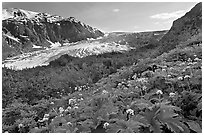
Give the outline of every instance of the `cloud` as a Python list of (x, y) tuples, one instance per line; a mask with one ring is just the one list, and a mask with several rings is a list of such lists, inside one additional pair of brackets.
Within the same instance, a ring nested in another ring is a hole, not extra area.
[(184, 15), (186, 12), (185, 10), (180, 10), (178, 11), (177, 11), (169, 13), (163, 13), (157, 14), (150, 16), (150, 18), (155, 19), (163, 19), (161, 20), (173, 19), (178, 18)]
[(140, 27), (136, 25), (137, 26), (132, 27), (135, 29), (141, 28)]
[(114, 9), (111, 11), (115, 12), (119, 12), (121, 10), (119, 9)]

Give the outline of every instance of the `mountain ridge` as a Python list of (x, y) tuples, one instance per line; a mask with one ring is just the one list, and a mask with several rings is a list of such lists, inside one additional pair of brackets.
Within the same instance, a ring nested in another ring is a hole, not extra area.
[[(2, 22), (3, 38), (4, 36), (3, 41), (5, 44), (3, 44), (3, 50), (6, 54), (7, 55), (3, 57), (8, 57), (6, 52), (10, 49), (19, 50), (14, 55), (19, 54), (23, 52), (28, 52), (32, 50), (32, 46), (36, 45), (42, 47), (40, 48), (49, 47), (52, 43), (59, 42), (59, 43), (76, 42), (81, 40), (85, 40), (88, 38), (97, 38), (104, 35), (104, 33), (96, 28), (94, 28), (79, 21), (73, 17), (65, 18), (56, 15), (52, 15), (45, 13), (40, 13), (30, 11), (26, 11), (21, 9), (12, 9), (8, 13), (8, 10), (4, 9), (2, 10), (3, 14), (4, 14)], [(15, 37), (19, 41), (16, 46), (15, 44), (17, 43), (13, 40)], [(9, 36), (12, 36), (13, 38), (9, 38)]]

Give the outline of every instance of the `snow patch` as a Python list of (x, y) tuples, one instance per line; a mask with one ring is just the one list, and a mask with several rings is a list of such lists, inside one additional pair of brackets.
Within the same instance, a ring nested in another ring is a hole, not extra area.
[(53, 48), (60, 47), (62, 45), (58, 42), (56, 42), (54, 43), (48, 40), (47, 41), (51, 44), (50, 47)]
[(33, 44), (33, 47), (31, 48), (41, 48), (43, 47), (39, 46)]
[(16, 38), (12, 36), (10, 36), (6, 34), (4, 34), (5, 36), (19, 43), (20, 43), (18, 38)]

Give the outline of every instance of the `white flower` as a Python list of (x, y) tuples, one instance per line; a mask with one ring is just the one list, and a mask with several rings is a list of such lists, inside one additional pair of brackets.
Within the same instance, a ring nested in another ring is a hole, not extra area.
[(171, 75), (166, 75), (169, 77), (171, 77)]
[(54, 104), (54, 102), (49, 103), (52, 104)]
[(104, 91), (103, 89), (102, 94), (107, 94), (108, 93), (105, 89)]
[(147, 83), (147, 78), (141, 78), (137, 79), (137, 81), (143, 83)]
[(44, 114), (44, 118), (50, 117), (49, 116), (49, 114)]
[(126, 113), (133, 115), (134, 115), (134, 110), (130, 109), (129, 109), (125, 111), (127, 112)]
[(105, 122), (103, 126), (103, 128), (105, 128), (106, 130), (107, 126), (109, 126), (109, 123), (107, 122)]
[(118, 86), (121, 86), (123, 84), (119, 83), (118, 82)]
[(194, 60), (197, 61), (199, 61), (202, 60), (196, 57)]
[(142, 89), (145, 90), (148, 88), (145, 86), (143, 86)]
[(76, 106), (72, 109), (78, 109), (80, 107)]
[(64, 111), (63, 107), (60, 107), (59, 109), (60, 113), (63, 113)]
[(136, 73), (135, 75), (132, 76), (133, 79), (136, 79), (137, 77)]
[(192, 67), (188, 66), (185, 68), (188, 69)]
[(169, 97), (173, 98), (176, 94), (172, 92), (170, 94), (169, 92)]
[(185, 75), (184, 78), (185, 80), (187, 78), (188, 79), (191, 77), (189, 75)]
[(166, 69), (162, 69), (162, 71), (166, 71)]
[(19, 128), (23, 127), (23, 124), (21, 122), (18, 126)]
[(76, 99), (69, 99), (69, 104), (75, 103), (76, 101)]
[(163, 92), (160, 90), (158, 90), (157, 89), (156, 94), (161, 94), (162, 96)]
[(46, 117), (44, 117), (42, 121), (40, 122), (46, 121), (50, 118)]
[(70, 110), (72, 108), (69, 106), (66, 108)]
[(178, 80), (183, 80), (183, 77), (179, 76), (181, 77), (178, 77)]
[(196, 55), (195, 53), (194, 57), (198, 56)]
[(72, 125), (72, 123), (71, 122), (67, 122), (67, 125)]

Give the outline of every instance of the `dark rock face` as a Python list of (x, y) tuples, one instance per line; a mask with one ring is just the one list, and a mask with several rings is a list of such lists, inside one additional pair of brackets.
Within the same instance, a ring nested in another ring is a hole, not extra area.
[(166, 35), (164, 35), (162, 39), (160, 41), (161, 47), (162, 45), (162, 50), (161, 52), (170, 50), (176, 47), (177, 45), (190, 39), (193, 37), (200, 36), (202, 35), (202, 3), (198, 3), (188, 12), (182, 17), (174, 21), (172, 26), (171, 28)]
[[(10, 17), (2, 21), (2, 25), (3, 33), (6, 34), (9, 32), (14, 37), (18, 39), (20, 43), (24, 46), (31, 44), (37, 45), (43, 47), (48, 47), (52, 44), (48, 41), (54, 42), (53, 43), (57, 42), (61, 43), (68, 42), (74, 42), (82, 40), (86, 40), (88, 38), (95, 38), (105, 35), (101, 31), (97, 29), (83, 23), (77, 20), (73, 17), (67, 18), (63, 18), (59, 16), (54, 16), (44, 13), (39, 13), (34, 16), (35, 17), (30, 18), (26, 16), (24, 12), (23, 12), (19, 9), (14, 9), (18, 11), (12, 12), (13, 16), (14, 17)], [(9, 45), (15, 48), (15, 45), (11, 42), (6, 41)], [(23, 52), (30, 51), (32, 47), (30, 49), (26, 50), (22, 48)], [(6, 50), (3, 50), (3, 54), (4, 52)]]

